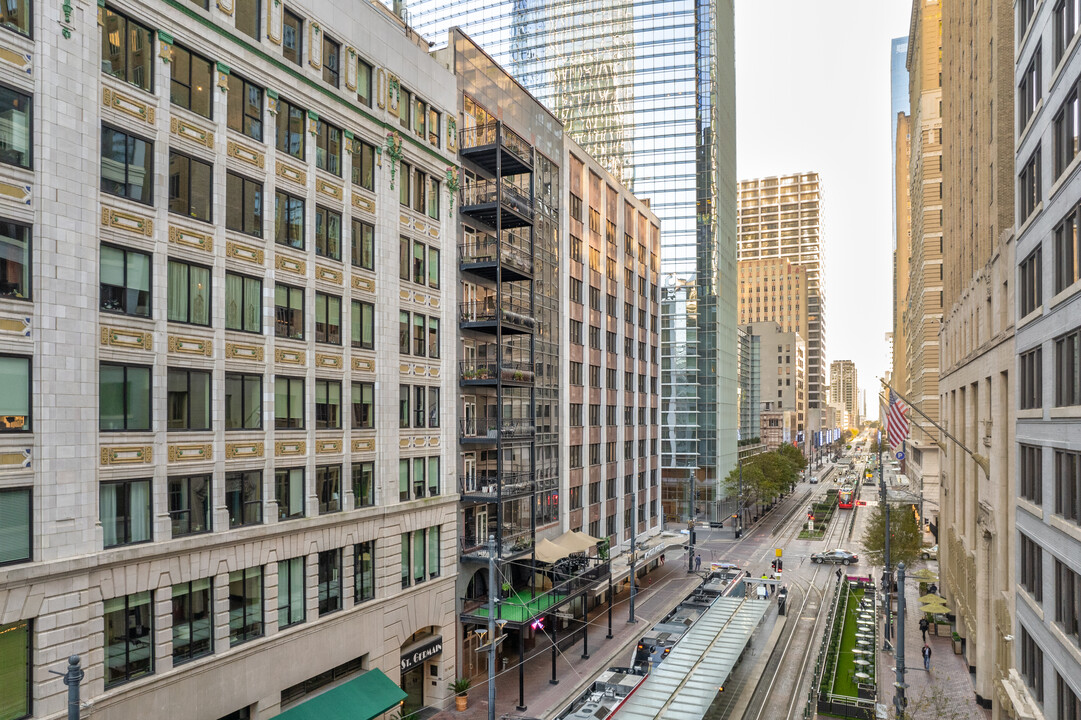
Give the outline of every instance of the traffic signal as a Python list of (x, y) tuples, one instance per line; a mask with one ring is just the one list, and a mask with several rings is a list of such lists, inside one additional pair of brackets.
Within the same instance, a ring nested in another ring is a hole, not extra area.
[(777, 569), (777, 562), (778, 561), (774, 560), (771, 562), (772, 568), (775, 572)]
[(779, 559), (775, 561), (776, 569), (779, 571), (783, 571), (783, 559)]

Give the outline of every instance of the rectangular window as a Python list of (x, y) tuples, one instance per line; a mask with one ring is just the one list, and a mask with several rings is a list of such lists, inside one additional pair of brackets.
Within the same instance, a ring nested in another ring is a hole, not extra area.
[(354, 545), (355, 602), (358, 603), (373, 599), (375, 596), (374, 541), (368, 541)]
[(304, 109), (283, 98), (279, 98), (279, 107), (276, 119), (276, 147), (279, 152), (301, 160), (305, 160), (305, 144), (304, 140), (306, 113)]
[(317, 205), (316, 214), (316, 254), (335, 260), (341, 260), (341, 214)]
[(106, 688), (153, 673), (153, 651), (155, 644), (153, 634), (153, 609), (150, 591), (104, 600), (104, 680)]
[(304, 517), (304, 468), (275, 469), (275, 496), (278, 507), (278, 520), (282, 521)]
[(262, 523), (262, 472), (258, 470), (250, 470), (225, 473), (225, 502), (229, 515), (229, 527), (233, 528), (250, 525), (257, 525)]
[(173, 368), (167, 370), (167, 386), (168, 430), (209, 430), (211, 426), (211, 372)]
[(287, 9), (283, 9), (282, 54), (285, 59), (297, 65), (302, 65), (303, 43), (303, 20), (297, 15)]
[(304, 398), (305, 392), (304, 379), (277, 376), (275, 380), (275, 429), (304, 429)]
[(1076, 524), (1081, 524), (1081, 453), (1059, 450), (1055, 450), (1055, 482), (1054, 513)]
[[(1081, 3), (1076, 0), (1059, 0), (1054, 9), (1054, 40), (1053, 44), (1054, 64), (1058, 65), (1070, 43), (1081, 25)], [(1019, 7), (1026, 4), (1034, 7), (1034, 0), (1020, 0)]]
[(169, 211), (193, 219), (205, 222), (212, 222), (213, 168), (210, 164), (170, 150), (169, 165)]
[(410, 280), (410, 268), (411, 258), (410, 254), (411, 244), (411, 240), (405, 236), (400, 236), (399, 263), (400, 278), (406, 280)]
[(410, 461), (407, 459), (399, 459), (399, 499), (401, 503), (409, 500), (409, 479)]
[(440, 479), (441, 475), (440, 464), (440, 456), (430, 456), (427, 460), (427, 490), (429, 496), (436, 496), (440, 494)]
[(374, 225), (356, 219), (352, 219), (351, 262), (353, 266), (368, 270), (374, 270)]
[[(5, 688), (0, 705), (0, 716), (8, 720), (29, 717), (32, 712), (32, 623), (28, 619), (7, 624), (0, 624), (0, 687)], [(9, 10), (3, 6), (0, 10), (0, 19)]]
[(412, 266), (412, 278), (413, 282), (423, 285), (426, 279), (426, 247), (422, 242), (413, 241)]
[(1020, 444), (1018, 448), (1019, 460), (1019, 492), (1020, 496), (1034, 503), (1042, 505), (1042, 447)]
[(374, 191), (375, 163), (375, 146), (356, 137), (353, 142), (353, 153), (351, 175), (352, 183), (366, 190)]
[(151, 368), (143, 366), (130, 366), (102, 363), (99, 372), (99, 398), (100, 404), (99, 429), (103, 431), (121, 430), (136, 431), (151, 429)]
[(172, 48), (170, 65), (172, 70), (170, 90), (170, 103), (191, 111), (208, 119), (212, 118), (212, 92), (216, 84), (214, 80), (214, 65), (211, 61), (192, 52), (181, 46), (174, 44)]
[(1038, 348), (1019, 354), (1019, 377), (1020, 409), (1033, 409), (1042, 407), (1042, 348)]
[(305, 199), (295, 197), (280, 191), (275, 191), (275, 242), (290, 247), (301, 250), (305, 250)]
[(570, 468), (582, 468), (582, 445), (570, 445), (568, 455)]
[(1041, 149), (1038, 145), (1033, 153), (1023, 166), (1019, 175), (1018, 201), (1019, 205), (1019, 222), (1027, 219), (1034, 211), (1041, 201), (1040, 167), (1041, 163)]
[(262, 376), (253, 374), (225, 373), (225, 430), (257, 430), (262, 428)]
[(235, 25), (238, 30), (258, 41), (261, 40), (261, 0), (237, 0), (235, 4)]
[[(0, 26), (30, 37), (32, 27), (31, 22), (32, 14), (31, 3), (27, 0), (13, 0), (0, 6)], [(14, 717), (22, 717), (18, 711), (19, 706), (17, 703), (14, 708), (15, 712)], [(24, 713), (29, 714), (28, 708)], [(0, 633), (4, 629), (0, 627)]]
[(428, 414), (429, 412), (428, 425), (429, 428), (438, 428), (440, 425), (440, 388), (436, 386), (432, 386), (428, 388)]
[(100, 483), (99, 492), (99, 520), (103, 528), (104, 548), (151, 541), (151, 481), (147, 479)]
[(1021, 625), (1020, 636), (1021, 674), (1027, 686), (1032, 690), (1036, 700), (1042, 704), (1044, 699), (1043, 677), (1044, 665), (1043, 651), (1025, 627)]
[(426, 465), (424, 457), (412, 458), (412, 476), (413, 496), (415, 499), (425, 497), (426, 485), (425, 481)]
[(399, 183), (399, 201), (402, 206), (409, 207), (411, 198), (410, 185), (410, 181), (412, 178), (412, 168), (408, 163), (402, 162), (400, 164), (398, 181)]
[(406, 311), (400, 311), (399, 344), (399, 348), (400, 354), (409, 355), (411, 347), (410, 340), (410, 313)]
[(31, 168), (33, 142), (32, 133), (32, 97), (0, 84), (0, 117), (4, 117), (4, 122), (0, 124), (0, 162), (26, 168)]
[[(1081, 233), (1079, 233), (1079, 209), (1075, 205), (1053, 231), (1055, 270), (1055, 293), (1061, 292), (1081, 278)], [(1034, 254), (1041, 252), (1036, 250)], [(1035, 272), (1039, 276), (1039, 270)]]
[(337, 381), (316, 379), (315, 384), (315, 392), (316, 396), (315, 407), (316, 429), (341, 429), (341, 384)]
[[(1057, 720), (1081, 720), (1081, 697), (1078, 696), (1064, 678), (1056, 672), (1056, 678), (1058, 705), (1058, 711)], [(0, 627), (1, 633), (4, 627)]]
[(1053, 119), (1053, 141), (1054, 175), (1056, 179), (1061, 176), (1078, 152), (1081, 138), (1081, 104), (1079, 104), (1078, 87), (1074, 86), (1069, 93)]
[(227, 271), (225, 275), (226, 283), (225, 312), (225, 329), (256, 333), (261, 333), (262, 311), (262, 283), (260, 279), (237, 274)]
[(254, 567), (229, 573), (229, 613), (230, 645), (234, 646), (263, 635), (263, 608), (262, 567)]
[(375, 505), (374, 480), (374, 462), (365, 462), (353, 463), (351, 467), (352, 485), (356, 507), (369, 507)]
[(357, 86), (358, 100), (363, 104), (370, 107), (372, 102), (373, 72), (373, 66), (362, 59), (358, 59)]
[(440, 358), (440, 343), (439, 320), (436, 316), (428, 317), (428, 357), (433, 358)]
[(210, 325), (212, 288), (210, 268), (171, 259), (168, 262), (167, 314), (168, 321), (194, 324), (206, 326)]
[[(1020, 310), (1019, 317), (1024, 317), (1042, 305), (1042, 250), (1038, 248), (1019, 264), (1019, 286), (1018, 290)], [(1056, 229), (1056, 256), (1058, 249), (1058, 229)]]
[[(102, 72), (149, 92), (153, 92), (153, 70), (155, 58), (153, 31), (106, 6), (102, 11), (101, 48)], [(4, 3), (0, 12), (5, 25), (12, 27), (13, 21), (20, 24), (16, 29), (29, 34), (30, 18), (30, 3)], [(12, 7), (22, 8), (12, 13)]]
[(370, 303), (352, 300), (350, 316), (351, 322), (351, 346), (363, 349), (374, 349), (374, 305)]
[[(429, 175), (429, 186), (427, 196), (427, 215), (431, 218), (439, 220), (440, 190), (440, 182), (433, 177)], [(437, 139), (437, 134), (433, 136)]]
[(352, 382), (352, 401), (353, 429), (374, 429), (374, 383), (368, 382)]
[(425, 196), (427, 188), (426, 174), (417, 168), (414, 172), (414, 176), (412, 184), (413, 196), (412, 208), (419, 213), (424, 213), (426, 204), (425, 200)]
[(1081, 575), (1073, 571), (1067, 564), (1056, 558), (1055, 563), (1055, 620), (1060, 626), (1066, 635), (1071, 637), (1076, 644), (1081, 645)]
[(1042, 575), (1042, 548), (1035, 542), (1024, 534), (1019, 533), (1020, 543), (1020, 550), (1018, 563), (1019, 567), (1019, 585), (1029, 592), (1037, 602), (1043, 602), (1042, 592), (1043, 588)]
[(440, 280), (439, 276), (440, 268), (440, 252), (437, 248), (431, 247), (428, 250), (428, 286), (437, 290), (440, 286)]
[(322, 60), (323, 80), (334, 87), (339, 87), (340, 77), (340, 44), (324, 34), (323, 41), (323, 56)]
[(302, 556), (278, 562), (278, 627), (281, 629), (304, 622), (305, 618), (305, 558)]
[(428, 564), (429, 578), (434, 578), (440, 576), (440, 527), (434, 526), (427, 529), (428, 545)]
[(1081, 328), (1055, 339), (1055, 407), (1061, 407), (1081, 405)]
[(341, 345), (341, 298), (316, 292), (315, 321), (315, 338), (316, 342)]
[(304, 289), (278, 284), (275, 287), (275, 313), (276, 317), (275, 334), (278, 337), (300, 340), (304, 339)]
[[(31, 359), (27, 357), (7, 355), (0, 355), (0, 388), (4, 388), (0, 394), (0, 433), (9, 432), (28, 432), (31, 428), (31, 414), (30, 397), (32, 385)], [(0, 533), (4, 525), (0, 522)]]
[(424, 428), (426, 425), (426, 387), (417, 385), (419, 386), (414, 386), (414, 401), (413, 405), (414, 419), (413, 427), (418, 428)]
[(149, 205), (153, 205), (153, 144), (146, 140), (103, 125), (101, 144), (101, 192), (127, 198)]
[(342, 141), (342, 133), (340, 129), (321, 120), (317, 120), (316, 148), (316, 164), (318, 168), (339, 177), (341, 176)]
[(212, 499), (210, 474), (181, 477), (170, 477), (167, 484), (168, 504), (173, 538), (211, 531), (210, 511)]
[(342, 554), (341, 549), (334, 549), (318, 553), (318, 603), (319, 615), (322, 616), (341, 609), (342, 605), (341, 580), (341, 566)]
[[(32, 488), (0, 488), (0, 566), (8, 564), (31, 561), (32, 557)], [(0, 640), (1, 648), (4, 640)], [(0, 658), (4, 654), (0, 650)], [(0, 670), (1, 677), (4, 670)]]
[[(228, 79), (227, 106), (227, 127), (260, 142), (263, 142), (263, 105), (264, 89), (234, 74), (229, 74)], [(259, 0), (238, 0), (238, 26), (240, 22), (239, 9), (246, 3), (252, 3), (258, 8)]]
[(213, 653), (213, 605), (211, 601), (211, 578), (205, 578), (172, 586), (172, 655), (174, 665)]
[(0, 219), (0, 298), (27, 300), (31, 299), (31, 227), (16, 222)]
[(341, 495), (341, 465), (316, 466), (316, 494), (318, 498), (320, 515), (336, 512), (342, 510)]
[(226, 225), (227, 229), (261, 238), (263, 230), (263, 184), (232, 172), (226, 172)]
[(426, 316), (420, 313), (414, 313), (413, 318), (413, 354), (419, 357), (424, 357), (426, 354)]

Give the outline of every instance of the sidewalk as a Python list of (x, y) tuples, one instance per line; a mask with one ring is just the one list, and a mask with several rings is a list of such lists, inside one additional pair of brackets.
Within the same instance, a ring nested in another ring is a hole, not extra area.
[[(631, 658), (631, 646), (659, 619), (701, 581), (700, 576), (687, 573), (685, 565), (678, 561), (686, 555), (678, 546), (684, 541), (676, 537), (665, 539), (677, 545), (667, 553), (666, 562), (645, 576), (637, 590), (635, 605), (636, 624), (628, 624), (629, 588), (615, 594), (612, 617), (613, 639), (606, 639), (608, 628), (607, 604), (590, 609), (589, 640), (590, 658), (582, 659), (582, 639), (557, 653), (556, 669), (557, 685), (550, 684), (552, 669), (550, 638), (538, 638), (537, 646), (525, 659), (524, 688), (525, 711), (517, 711), (519, 695), (519, 674), (516, 662), (511, 662), (505, 670), (497, 669), (495, 716), (497, 720), (504, 715), (512, 717), (547, 718), (555, 715), (598, 674), (609, 666), (627, 666)], [(468, 710), (458, 713), (451, 702), (448, 708), (436, 714), (432, 720), (486, 720), (488, 716), (487, 683), (482, 682), (470, 688)], [(613, 559), (612, 571), (623, 570), (625, 575), (627, 561), (625, 556)]]
[[(909, 713), (915, 718), (952, 717), (983, 720), (991, 717), (990, 711), (982, 708), (977, 704), (967, 664), (963, 655), (954, 654), (951, 638), (935, 636), (929, 632), (926, 640), (932, 651), (930, 672), (924, 670), (921, 652), (923, 643), (918, 625), (920, 618), (917, 581), (906, 578), (905, 597), (906, 604), (905, 623), (905, 681), (909, 686), (906, 692)], [(892, 709), (895, 675), (892, 669), (895, 665), (893, 653), (880, 651), (878, 684), (879, 702)]]

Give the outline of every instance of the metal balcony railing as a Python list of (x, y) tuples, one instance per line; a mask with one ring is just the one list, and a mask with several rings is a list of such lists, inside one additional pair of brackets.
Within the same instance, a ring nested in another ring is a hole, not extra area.
[(510, 438), (526, 436), (535, 432), (535, 421), (531, 416), (505, 417), (501, 421), (493, 417), (482, 416), (477, 418), (459, 418), (459, 429), (460, 437), (464, 440), (498, 440), (501, 436)]
[(492, 361), (477, 360), (460, 362), (460, 379), (464, 381), (488, 381), (495, 382), (498, 378), (505, 382), (532, 382), (534, 378), (534, 372), (530, 363), (526, 362), (502, 361), (490, 360)]
[(494, 263), (498, 260), (505, 265), (531, 275), (533, 271), (533, 260), (528, 251), (514, 245), (506, 240), (500, 241), (493, 235), (485, 234), (478, 234), (471, 240), (459, 245), (459, 257), (462, 264)]
[(503, 523), (502, 535), (498, 534), (497, 522), (489, 521), (487, 531), (463, 534), (459, 539), (461, 554), (481, 558), (488, 558), (487, 538), (490, 534), (502, 538), (502, 557), (528, 551), (533, 547), (534, 541), (531, 529), (527, 526), (523, 528), (511, 523)]
[(535, 486), (532, 473), (528, 471), (518, 471), (504, 472), (501, 476), (493, 470), (477, 470), (472, 473), (459, 475), (459, 494), (480, 497), (489, 497), (493, 501), (501, 495), (505, 498), (531, 493)]
[(492, 295), (473, 301), (469, 301), (460, 305), (460, 322), (466, 323), (477, 322), (504, 322), (526, 330), (532, 330), (535, 325), (535, 320), (532, 316), (532, 312), (526, 302), (512, 297), (503, 297), (497, 307), (496, 296)]
[(533, 202), (526, 192), (514, 185), (503, 180), (491, 179), (478, 179), (472, 182), (465, 182), (459, 191), (459, 201), (464, 213), (468, 207), (496, 203), (500, 203), (513, 209), (531, 220), (533, 216)]
[[(459, 143), (460, 149), (465, 150), (490, 145), (496, 143), (498, 122), (493, 121), (482, 125), (465, 128), (459, 132)], [(531, 146), (518, 134), (504, 125), (502, 129), (502, 146), (517, 157), (521, 162), (532, 167), (532, 157)]]

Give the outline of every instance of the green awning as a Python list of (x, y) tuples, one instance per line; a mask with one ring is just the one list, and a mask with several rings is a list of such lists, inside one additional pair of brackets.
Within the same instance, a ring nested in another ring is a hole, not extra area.
[(374, 669), (310, 699), (276, 716), (277, 720), (369, 720), (395, 707), (405, 698), (406, 694), (381, 671)]

